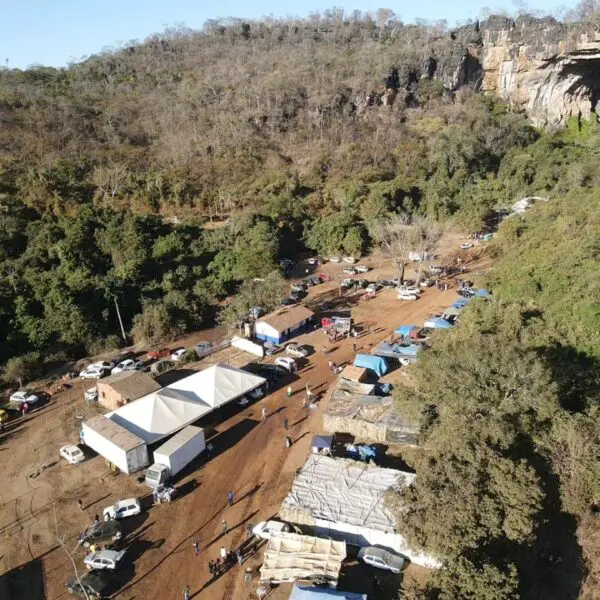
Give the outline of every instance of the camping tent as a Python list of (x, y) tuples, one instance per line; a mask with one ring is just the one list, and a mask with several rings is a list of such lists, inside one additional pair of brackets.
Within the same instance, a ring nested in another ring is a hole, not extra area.
[(363, 367), (369, 369), (373, 371), (380, 377), (386, 374), (388, 370), (387, 364), (384, 358), (376, 356), (363, 354), (357, 354), (354, 361), (354, 366)]
[(444, 319), (439, 317), (436, 317), (425, 320), (424, 325), (425, 328), (436, 329), (449, 329), (453, 327), (451, 323)]
[(461, 309), (468, 305), (468, 304), (470, 300), (469, 298), (460, 298), (457, 300), (451, 305), (452, 307)]
[(402, 337), (409, 337), (413, 331), (418, 329), (418, 327), (414, 325), (402, 325), (395, 329), (394, 333)]
[(329, 600), (336, 597), (339, 600), (367, 600), (367, 596), (366, 594), (321, 588), (301, 586), (295, 584), (290, 595), (289, 600)]

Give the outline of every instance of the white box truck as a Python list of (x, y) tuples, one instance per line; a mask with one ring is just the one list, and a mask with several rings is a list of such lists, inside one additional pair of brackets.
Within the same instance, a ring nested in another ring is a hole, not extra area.
[(205, 438), (203, 429), (195, 426), (187, 426), (153, 452), (154, 462), (147, 470), (145, 480), (150, 487), (155, 488), (165, 484), (182, 470), (205, 449)]

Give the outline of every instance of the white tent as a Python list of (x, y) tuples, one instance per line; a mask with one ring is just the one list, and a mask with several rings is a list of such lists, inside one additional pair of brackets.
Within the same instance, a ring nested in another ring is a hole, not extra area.
[(150, 444), (158, 441), (192, 423), (221, 406), (264, 384), (265, 379), (242, 370), (221, 364), (217, 364), (182, 379), (168, 386), (125, 405), (107, 415), (113, 421)]

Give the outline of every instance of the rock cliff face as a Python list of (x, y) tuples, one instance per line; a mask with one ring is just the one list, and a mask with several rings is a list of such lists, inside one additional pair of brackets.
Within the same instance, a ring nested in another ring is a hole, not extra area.
[(485, 92), (493, 93), (507, 100), (513, 108), (526, 111), (535, 125), (558, 126), (571, 116), (587, 118), (595, 111), (600, 93), (600, 32), (584, 26), (567, 26), (549, 18), (540, 19), (522, 18), (515, 21), (502, 17), (492, 17), (486, 21), (460, 29), (451, 35), (465, 49), (462, 62), (454, 74), (454, 87), (467, 83), (474, 85)]

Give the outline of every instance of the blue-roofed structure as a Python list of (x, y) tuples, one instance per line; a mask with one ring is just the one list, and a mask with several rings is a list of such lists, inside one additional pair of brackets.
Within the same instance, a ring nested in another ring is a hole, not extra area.
[(449, 329), (453, 327), (453, 324), (448, 321), (440, 317), (436, 317), (425, 320), (424, 325), (425, 328), (436, 329)]
[(292, 590), (289, 600), (330, 600), (333, 598), (340, 600), (368, 600), (366, 594), (337, 590), (333, 590), (329, 588), (322, 588), (302, 586), (295, 584)]
[(366, 368), (376, 373), (378, 377), (380, 377), (386, 374), (388, 370), (387, 364), (384, 358), (378, 356), (363, 354), (357, 354), (354, 361), (354, 366)]
[(395, 329), (395, 334), (396, 334), (402, 337), (409, 337), (412, 331), (420, 329), (415, 325), (402, 325)]

